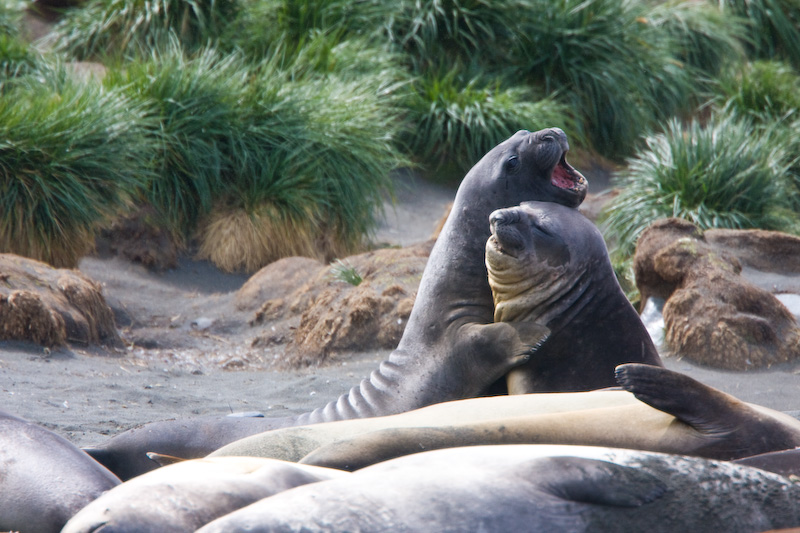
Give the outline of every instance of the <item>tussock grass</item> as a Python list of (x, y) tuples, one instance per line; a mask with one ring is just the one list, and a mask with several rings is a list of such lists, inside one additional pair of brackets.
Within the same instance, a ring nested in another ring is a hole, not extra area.
[(771, 122), (800, 113), (800, 75), (786, 63), (778, 61), (756, 61), (732, 68), (718, 80), (718, 95), (715, 101), (719, 106), (740, 114), (750, 116), (764, 122)]
[(752, 58), (783, 59), (800, 68), (800, 10), (796, 0), (719, 0), (719, 4), (724, 11), (746, 19), (748, 23), (745, 41)]
[(407, 150), (427, 169), (426, 176), (440, 181), (459, 180), (486, 152), (518, 130), (527, 129), (533, 131), (554, 125), (558, 125), (576, 137), (574, 124), (565, 106), (550, 98), (536, 99), (530, 90), (522, 86), (504, 87), (500, 81), (489, 81), (477, 77), (466, 81), (462, 81), (456, 68), (442, 76), (434, 75), (421, 78), (414, 86), (417, 92), (409, 105), (409, 129), (405, 139)]
[(116, 91), (108, 91), (93, 83), (83, 84), (71, 81), (62, 68), (55, 68), (58, 72), (46, 79), (31, 75), (18, 79), (0, 100), (0, 248), (6, 251), (41, 260), (58, 267), (75, 267), (79, 258), (93, 247), (98, 226), (124, 209), (149, 175), (149, 156), (153, 153), (143, 133), (144, 116), (140, 105)]
[(579, 116), (587, 136), (598, 151), (609, 157), (617, 157), (630, 153), (642, 133), (679, 112), (688, 109), (698, 94), (699, 81), (690, 68), (676, 60), (674, 43), (669, 34), (648, 22), (648, 3), (629, 0), (567, 0), (560, 2), (545, 0), (527, 0), (535, 15), (524, 19), (516, 58), (520, 71), (533, 83), (541, 85), (547, 94), (557, 92)]
[[(168, 219), (176, 234), (189, 237), (200, 221), (201, 254), (227, 270), (253, 270), (289, 253), (327, 258), (357, 250), (374, 227), (385, 195), (390, 189), (389, 173), (404, 160), (396, 150), (394, 136), (401, 123), (390, 94), (397, 86), (392, 77), (353, 81), (312, 69), (308, 78), (282, 67), (280, 57), (253, 67), (238, 54), (224, 56), (209, 48), (187, 59), (176, 47), (142, 62), (130, 63), (106, 79), (108, 84), (141, 101), (156, 127), (150, 133), (159, 148), (155, 158), (156, 177), (148, 183), (146, 199)], [(229, 242), (231, 233), (241, 236), (241, 245)], [(254, 231), (264, 233), (256, 239)]]
[(348, 0), (260, 0), (244, 3), (234, 23), (229, 26), (223, 41), (228, 48), (241, 50), (249, 57), (262, 59), (274, 56), (277, 50), (295, 54), (320, 34), (324, 34), (329, 41), (335, 44), (355, 38), (370, 40), (378, 35), (381, 28), (394, 10), (393, 3), (381, 0), (352, 1)]
[(693, 68), (696, 73), (712, 78), (728, 65), (741, 62), (744, 58), (744, 46), (740, 39), (747, 29), (747, 21), (741, 17), (728, 13), (711, 3), (680, 0), (672, 0), (658, 3), (646, 13), (647, 24), (657, 31), (664, 32), (671, 45), (672, 55), (681, 62)]
[(94, 0), (67, 11), (65, 17), (54, 29), (54, 34), (50, 41), (55, 49), (81, 60), (105, 57), (138, 56), (148, 56), (153, 49), (161, 48), (175, 37), (186, 50), (197, 50), (217, 41), (231, 20), (235, 18), (240, 2), (233, 0)]
[(730, 114), (712, 115), (706, 127), (694, 120), (685, 127), (676, 120), (668, 122), (664, 133), (648, 136), (645, 148), (638, 152), (616, 181), (623, 191), (605, 209), (603, 223), (618, 240), (617, 249), (611, 254), (622, 260), (631, 254), (641, 231), (656, 219), (675, 216), (686, 219), (703, 229), (714, 228), (757, 228), (796, 232), (800, 229), (800, 225), (794, 209), (797, 205), (796, 171), (797, 155), (792, 149), (791, 139), (780, 126), (770, 125), (758, 128), (751, 120)]
[(156, 175), (148, 184), (147, 200), (167, 219), (176, 237), (187, 236), (194, 228), (198, 218), (209, 212), (214, 201), (228, 185), (225, 180), (240, 166), (239, 159), (246, 160), (263, 157), (268, 148), (249, 143), (246, 148), (257, 152), (243, 152), (242, 148), (249, 124), (245, 100), (249, 70), (238, 56), (222, 56), (209, 48), (190, 58), (185, 57), (180, 49), (173, 45), (163, 52), (156, 52), (146, 61), (131, 62), (106, 76), (107, 85), (120, 88), (131, 98), (142, 102), (154, 126), (150, 134), (158, 148), (154, 163)]
[(311, 217), (286, 217), (285, 211), (266, 203), (250, 211), (238, 207), (220, 206), (215, 208), (203, 222), (199, 232), (199, 248), (196, 256), (212, 262), (223, 271), (232, 272), (244, 271), (252, 272), (282, 257), (301, 256), (321, 258), (321, 253), (315, 248), (315, 242), (319, 235)]
[(466, 63), (473, 61), (489, 65), (495, 58), (505, 62), (509, 49), (508, 43), (517, 37), (516, 28), (519, 17), (526, 17), (527, 3), (514, 0), (433, 0), (429, 1), (415, 0), (400, 0), (394, 3), (395, 9), (383, 30), (390, 42), (406, 52), (407, 56), (418, 72), (440, 65), (443, 59), (448, 62), (459, 61)]

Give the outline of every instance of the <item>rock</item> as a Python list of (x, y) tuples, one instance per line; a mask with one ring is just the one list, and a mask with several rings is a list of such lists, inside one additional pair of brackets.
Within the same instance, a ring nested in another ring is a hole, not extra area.
[(114, 321), (113, 314), (106, 302), (98, 285), (77, 270), (55, 269), (44, 263), (11, 254), (0, 254), (0, 339), (30, 341), (48, 347), (60, 346), (68, 343), (122, 345)]
[[(692, 224), (681, 219), (666, 219), (658, 221), (645, 230), (640, 238), (634, 259), (634, 271), (644, 305), (651, 298), (664, 298), (665, 344), (671, 352), (701, 364), (732, 370), (743, 370), (773, 365), (800, 357), (800, 329), (794, 316), (773, 294), (754, 285), (741, 276), (743, 258), (760, 256), (760, 267), (769, 265), (769, 252), (781, 254), (791, 239), (767, 235), (768, 241), (782, 244), (772, 249), (756, 235), (740, 229), (741, 238), (735, 239), (729, 234), (723, 239), (709, 243), (701, 231)], [(791, 259), (776, 260), (776, 265), (786, 265)], [(800, 261), (800, 254), (793, 261)]]

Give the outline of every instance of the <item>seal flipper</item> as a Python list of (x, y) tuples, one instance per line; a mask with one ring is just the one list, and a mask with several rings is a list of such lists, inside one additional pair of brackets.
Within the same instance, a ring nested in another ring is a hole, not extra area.
[(706, 385), (685, 375), (657, 366), (634, 363), (626, 363), (616, 367), (615, 372), (618, 383), (626, 390), (634, 394), (636, 398), (654, 408), (671, 415), (707, 435), (721, 435), (729, 433), (737, 426), (736, 421), (740, 419), (743, 411), (750, 411), (750, 407), (745, 403), (730, 395)]
[(584, 503), (622, 507), (638, 507), (660, 498), (667, 490), (666, 484), (657, 477), (639, 469), (600, 460), (567, 456), (547, 458), (548, 468), (542, 470), (555, 473), (552, 480), (543, 480), (551, 494), (563, 499)]

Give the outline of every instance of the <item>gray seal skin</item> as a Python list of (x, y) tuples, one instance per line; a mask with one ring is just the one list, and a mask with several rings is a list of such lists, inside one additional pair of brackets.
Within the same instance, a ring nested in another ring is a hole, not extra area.
[(359, 471), (345, 478), (300, 487), (266, 499), (221, 518), (200, 529), (198, 533), (359, 531), (364, 532), (507, 532), (514, 531), (559, 532), (650, 532), (701, 531), (752, 532), (800, 525), (800, 485), (775, 474), (727, 462), (622, 449), (562, 446), (511, 445), (466, 447), (427, 452), (392, 460)]
[(350, 474), (336, 470), (289, 463), (272, 459), (255, 458), (225, 457), (221, 458), (189, 460), (169, 465), (130, 480), (108, 491), (82, 509), (68, 521), (61, 533), (88, 533), (99, 531), (106, 533), (189, 533), (217, 518), (262, 499), (301, 485), (342, 477)]
[(625, 296), (613, 271), (603, 237), (596, 227), (578, 211), (554, 203), (526, 202), (519, 206), (498, 210), (490, 215), (491, 236), (486, 243), (486, 262), (495, 304), (494, 321), (512, 323), (531, 322), (547, 327), (551, 332), (547, 340), (526, 363), (512, 370), (507, 377), (509, 394), (590, 390), (616, 385), (614, 370), (618, 364), (632, 362), (663, 366), (652, 340), (634, 308)]
[(626, 394), (621, 391), (592, 391), (573, 395), (585, 394), (588, 402), (595, 401), (598, 408), (520, 416), (505, 416), (499, 411), (496, 419), (461, 423), (443, 419), (437, 424), (390, 428), (345, 437), (320, 447), (302, 459), (302, 463), (348, 470), (355, 470), (390, 459), (426, 450), (490, 444), (556, 444), (606, 446), (688, 455), (721, 460), (731, 460), (800, 446), (800, 421), (784, 413), (744, 402), (682, 374), (657, 366), (631, 363), (618, 366), (617, 373), (619, 383), (639, 401), (630, 404), (604, 405), (598, 394)]
[(527, 358), (546, 336), (548, 330), (531, 322), (514, 325), (493, 323), (494, 305), (483, 258), (483, 249), (489, 236), (488, 217), (493, 211), (529, 200), (557, 202), (571, 208), (577, 207), (584, 199), (587, 189), (586, 179), (566, 162), (565, 155), (569, 148), (566, 136), (558, 127), (534, 132), (520, 131), (488, 152), (466, 175), (458, 189), (451, 212), (430, 255), (407, 326), (396, 350), (365, 381), (326, 406), (293, 418), (277, 419), (243, 418), (202, 418), (152, 423), (121, 434), (87, 452), (124, 479), (154, 468), (155, 464), (146, 458), (145, 452), (153, 452), (187, 458), (201, 457), (226, 444), (252, 434), (287, 426), (394, 414), (440, 402), (477, 396)]
[(42, 427), (4, 412), (0, 412), (0, 530), (43, 533), (58, 532), (73, 514), (107, 490), (120, 484), (117, 478), (64, 438)]

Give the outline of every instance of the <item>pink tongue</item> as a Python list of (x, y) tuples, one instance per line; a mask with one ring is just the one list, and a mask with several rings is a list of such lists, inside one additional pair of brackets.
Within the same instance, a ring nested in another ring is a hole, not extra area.
[(553, 171), (551, 180), (552, 184), (560, 188), (571, 189), (574, 185), (574, 181), (570, 179), (566, 169), (561, 166), (562, 165), (557, 165)]

